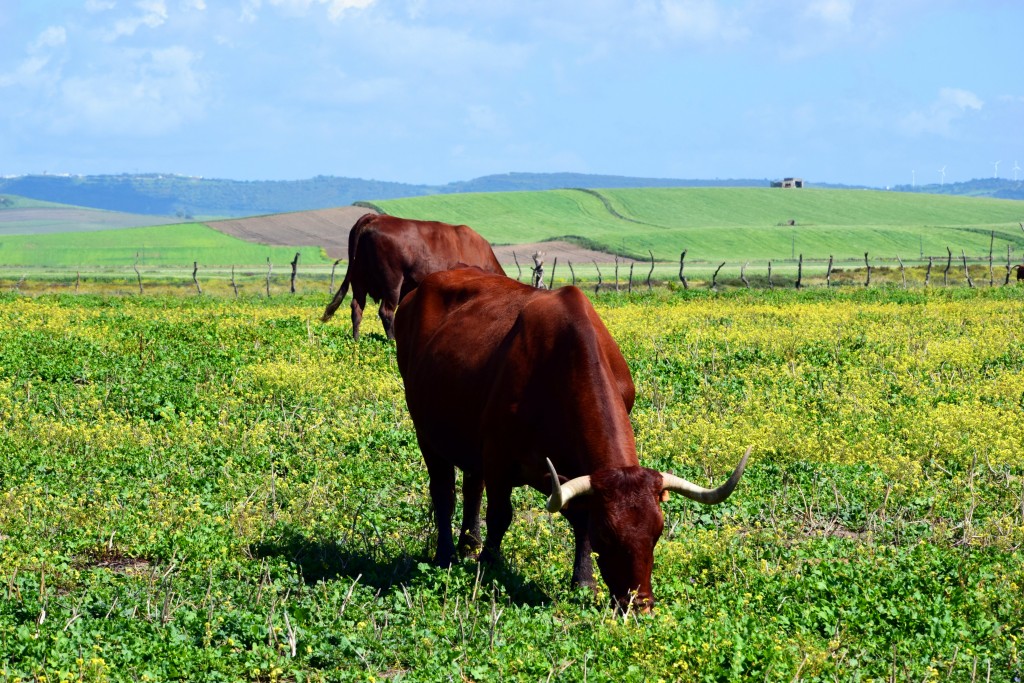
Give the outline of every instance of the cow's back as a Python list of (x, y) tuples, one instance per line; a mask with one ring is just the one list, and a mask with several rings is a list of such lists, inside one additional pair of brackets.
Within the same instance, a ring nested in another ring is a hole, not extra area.
[(493, 273), (505, 275), (488, 242), (468, 226), (431, 221), (410, 220), (380, 214), (364, 225), (356, 247), (357, 255), (351, 261), (360, 265), (360, 276), (371, 296), (378, 299), (390, 291), (398, 290), (399, 300), (414, 289), (431, 273), (447, 270), (461, 264), (476, 266)]
[(482, 451), (499, 449), (533, 434), (535, 438), (554, 442), (567, 437), (564, 422), (589, 419), (578, 412), (603, 403), (615, 414), (605, 420), (632, 442), (627, 416), (636, 394), (624, 358), (584, 294), (574, 286), (546, 292), (478, 269), (463, 268), (431, 274), (402, 303), (395, 320), (398, 363), (405, 384), (407, 403), (422, 445), (436, 449), (464, 470), (479, 471)]

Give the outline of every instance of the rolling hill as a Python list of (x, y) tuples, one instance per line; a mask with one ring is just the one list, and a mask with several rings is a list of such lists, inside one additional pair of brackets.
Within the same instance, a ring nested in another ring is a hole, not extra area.
[(30, 199), (16, 196), (2, 195), (0, 199), (0, 236), (91, 231), (168, 224), (179, 221), (172, 218), (88, 208)]
[(819, 258), (861, 258), (865, 251), (884, 257), (922, 258), (946, 255), (946, 247), (972, 255), (987, 254), (991, 243), (996, 255), (1024, 248), (1024, 233), (1018, 223), (1024, 216), (1024, 206), (1018, 201), (877, 191), (746, 188), (647, 188), (643, 189), (559, 190), (540, 193), (493, 193), (462, 195), (443, 195), (376, 202), (381, 209), (391, 214), (469, 224), (494, 243), (509, 244), (555, 239), (567, 240), (636, 259), (645, 259), (650, 250), (658, 260), (674, 260), (686, 248), (694, 258), (729, 262), (795, 258), (798, 254)]
[[(768, 187), (771, 179), (689, 179), (651, 178), (573, 173), (503, 173), (439, 185), (416, 184), (327, 176), (298, 180), (266, 180), (244, 181), (150, 173), (110, 175), (30, 175), (0, 178), (0, 193), (87, 207), (191, 220), (195, 217), (235, 217), (331, 208), (368, 200), (387, 200), (433, 195), (584, 188)], [(1024, 182), (991, 178), (939, 185), (900, 186), (894, 189), (899, 191), (1014, 199), (1024, 199)], [(808, 187), (819, 189), (864, 189), (819, 183), (807, 177)]]
[[(532, 249), (542, 249), (565, 260), (612, 262), (615, 253), (629, 259), (675, 262), (684, 249), (693, 263), (791, 261), (799, 257), (856, 262), (868, 251), (873, 258), (917, 260), (963, 253), (974, 259), (986, 256), (991, 246), (999, 264), (1009, 252), (1017, 260), (1024, 249), (1024, 233), (1019, 226), (1024, 206), (1018, 201), (862, 190), (714, 188), (642, 188), (453, 194), (378, 201), (372, 205), (394, 215), (470, 224), (496, 246), (503, 263), (527, 260)], [(45, 235), (6, 235), (0, 242), (0, 265), (132, 264), (138, 252), (165, 263), (260, 264), (270, 257), (289, 260), (298, 247), (307, 265), (344, 257), (348, 227), (367, 209), (350, 207), (159, 227)]]

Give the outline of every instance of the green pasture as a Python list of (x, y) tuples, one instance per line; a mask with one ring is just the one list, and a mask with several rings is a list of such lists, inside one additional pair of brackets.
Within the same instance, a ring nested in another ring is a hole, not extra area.
[[(897, 256), (910, 266), (965, 255), (971, 262), (987, 261), (990, 249), (996, 266), (1005, 265), (1008, 255), (1016, 264), (1024, 250), (1023, 203), (1011, 200), (858, 190), (739, 188), (646, 188), (606, 190), (568, 190), (440, 195), (377, 202), (381, 208), (395, 215), (470, 224), (494, 244), (518, 244), (565, 238), (596, 249), (621, 256), (623, 260), (647, 260), (652, 252), (659, 263), (657, 279), (672, 279), (673, 267), (685, 249), (692, 274), (704, 278), (724, 261), (734, 273), (745, 263), (766, 274), (768, 261), (777, 269), (793, 271), (801, 254), (810, 270), (822, 273), (830, 255), (843, 268), (857, 267), (867, 252), (874, 263), (897, 264)], [(140, 265), (179, 267), (195, 262), (211, 267), (289, 262), (296, 249), (262, 246), (232, 238), (199, 223), (72, 233), (19, 235), (0, 235), (0, 267), (51, 267), (71, 269), (110, 266), (133, 267), (138, 253)], [(304, 265), (317, 266), (331, 263), (318, 249), (300, 248)], [(596, 277), (596, 268), (577, 263), (586, 277)]]
[(562, 516), (545, 513), (541, 492), (517, 489), (502, 565), (486, 568), (467, 558), (448, 570), (429, 565), (435, 540), (425, 473), (390, 344), (375, 315), (366, 316), (363, 339), (353, 343), (347, 319), (318, 323), (324, 296), (274, 297), (0, 296), (0, 681), (708, 681), (978, 681), (1012, 683), (1024, 676), (1024, 554), (1024, 460), (1024, 339), (1019, 326), (1024, 287), (917, 289), (884, 288), (600, 294), (594, 305), (623, 351), (638, 391), (632, 416), (641, 463), (707, 485), (723, 480), (747, 444), (755, 446), (747, 472), (730, 500), (710, 509), (675, 495), (664, 503), (665, 531), (655, 550), (656, 610), (649, 616), (611, 612), (606, 592), (571, 591), (572, 536)]
[(0, 236), (0, 266), (25, 266), (77, 268), (103, 266), (133, 266), (137, 261), (140, 266), (185, 266), (197, 261), (203, 266), (258, 265), (270, 258), (273, 263), (289, 263), (299, 251), (301, 263), (310, 265), (331, 263), (321, 249), (313, 247), (277, 247), (257, 244), (226, 235), (198, 222), (173, 225), (71, 233)]
[(1017, 254), (1024, 245), (1024, 233), (1017, 223), (1024, 218), (1023, 204), (1014, 201), (876, 191), (748, 188), (648, 188), (588, 191), (576, 190), (442, 195), (382, 201), (377, 205), (395, 215), (469, 224), (494, 243), (511, 244), (570, 237), (607, 251), (643, 260), (651, 250), (658, 260), (676, 260), (685, 248), (692, 259), (731, 262), (805, 257), (850, 259), (861, 258), (866, 251), (876, 256), (914, 260), (964, 251), (970, 256), (988, 255), (993, 230), (995, 258), (1004, 258), (1008, 244)]

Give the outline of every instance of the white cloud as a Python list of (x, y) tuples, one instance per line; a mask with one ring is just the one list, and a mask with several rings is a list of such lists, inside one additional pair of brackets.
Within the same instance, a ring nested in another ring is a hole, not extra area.
[(45, 48), (59, 47), (67, 42), (67, 33), (65, 28), (61, 26), (51, 26), (44, 30), (30, 47), (30, 51), (35, 52)]
[(165, 133), (201, 116), (206, 108), (206, 83), (195, 67), (199, 57), (185, 47), (151, 50), (125, 50), (116, 69), (85, 76), (68, 77), (61, 85), (61, 114), (54, 122), (54, 128), (65, 133), (80, 131), (91, 133), (145, 136)]
[(241, 8), (240, 20), (247, 23), (255, 22), (258, 17), (258, 13), (261, 7), (261, 0), (243, 0)]
[(24, 59), (11, 71), (0, 73), (0, 87), (22, 86), (31, 88), (40, 86), (53, 81), (53, 76), (47, 73), (47, 67), (51, 65), (53, 58), (52, 53), (54, 49), (64, 46), (67, 41), (67, 34), (65, 28), (61, 26), (53, 26), (45, 28), (34, 41), (27, 46), (28, 56)]
[(164, 0), (139, 0), (134, 4), (141, 12), (140, 14), (117, 21), (112, 31), (108, 33), (107, 40), (112, 41), (123, 36), (132, 36), (140, 27), (156, 28), (162, 25), (168, 18), (168, 12)]
[(977, 111), (982, 109), (984, 105), (983, 101), (974, 93), (966, 90), (953, 88), (944, 88), (940, 90), (938, 98), (926, 109), (912, 112), (905, 117), (902, 122), (904, 129), (913, 134), (928, 134), (946, 136), (951, 134), (954, 122), (964, 117), (971, 111)]
[(23, 86), (30, 86), (38, 84), (39, 78), (50, 61), (48, 57), (40, 57), (36, 56), (25, 59), (12, 71), (4, 73), (0, 73), (0, 88), (18, 85)]
[(664, 0), (661, 4), (661, 19), (668, 30), (677, 36), (703, 43), (711, 43), (720, 41), (733, 42), (744, 40), (750, 35), (750, 31), (742, 22), (737, 12), (724, 10), (715, 0)]
[(806, 8), (806, 14), (810, 17), (820, 20), (825, 23), (836, 26), (851, 26), (854, 9), (854, 0), (815, 0)]
[(327, 0), (326, 3), (328, 6), (328, 16), (333, 20), (339, 20), (347, 10), (354, 9), (365, 9), (374, 4), (377, 0)]
[[(283, 8), (290, 13), (303, 16), (307, 13), (312, 6), (326, 6), (328, 17), (333, 21), (339, 20), (348, 10), (357, 9), (364, 9), (374, 4), (377, 0), (268, 0), (271, 5)], [(259, 9), (259, 1), (255, 3), (255, 9)]]
[(116, 3), (112, 0), (88, 0), (85, 4), (85, 9), (91, 13), (95, 13), (112, 10), (116, 7)]

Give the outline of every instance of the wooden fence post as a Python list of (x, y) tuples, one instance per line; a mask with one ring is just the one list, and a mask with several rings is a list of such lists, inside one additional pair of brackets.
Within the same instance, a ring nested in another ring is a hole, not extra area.
[(933, 257), (929, 255), (929, 261), (928, 266), (926, 272), (925, 283), (924, 281), (925, 287), (928, 287), (930, 283), (930, 275), (932, 270), (933, 264)]
[(546, 289), (543, 278), (543, 274), (544, 252), (538, 251), (533, 254), (532, 258), (535, 264), (532, 270), (532, 277), (531, 282), (533, 287), (540, 289)]
[(635, 262), (631, 262), (630, 265), (627, 293), (630, 295), (632, 290), (633, 274)]
[(518, 274), (517, 275), (517, 281), (521, 281), (522, 270), (517, 258), (515, 251), (512, 252), (515, 264), (517, 267)]
[(948, 286), (948, 273), (950, 269), (952, 256), (951, 250), (947, 245), (947, 252), (948, 256), (947, 260), (947, 264), (943, 274), (944, 280), (944, 286)]
[(139, 294), (142, 295), (143, 293), (143, 287), (142, 283), (141, 276), (138, 266), (139, 258), (139, 252), (137, 252), (134, 267), (135, 272), (137, 276), (138, 285), (139, 289)]
[(615, 259), (614, 278), (615, 284), (615, 291), (619, 293), (619, 258), (616, 254)]
[(571, 262), (572, 261), (567, 261), (568, 265), (570, 269), (572, 281), (572, 286), (576, 286), (576, 278), (573, 266)]
[(741, 280), (744, 284), (746, 288), (750, 289), (750, 284), (748, 279), (746, 278), (745, 273), (746, 268), (749, 263), (747, 260), (741, 268)]
[(717, 277), (719, 272), (725, 264), (723, 261), (718, 267), (714, 273), (712, 282), (711, 287), (712, 291), (717, 291)]
[(798, 268), (798, 276), (796, 282), (796, 289), (801, 289), (802, 285), (802, 264), (803, 258), (802, 253), (799, 255)]
[(592, 260), (597, 270), (598, 277), (598, 281), (595, 287), (595, 294), (599, 292), (601, 286), (603, 281), (601, 272), (596, 260)]
[(871, 274), (871, 267), (869, 261), (869, 256), (868, 252), (865, 252), (864, 256), (866, 267), (866, 277), (865, 286), (866, 288), (870, 286)]
[(970, 275), (966, 259), (966, 255), (964, 250), (962, 247), (962, 254), (963, 264), (965, 271), (965, 276), (969, 286), (969, 288), (974, 288), (974, 284), (972, 279)]
[(905, 290), (907, 288), (906, 279), (905, 269), (904, 264), (902, 260), (898, 254), (896, 256), (899, 263), (901, 272), (902, 285)]
[(774, 286), (772, 278), (772, 263), (770, 259), (768, 262), (768, 279), (769, 289), (772, 290), (774, 289)]
[(1011, 267), (1011, 245), (1007, 243), (1007, 252), (1006, 273), (1006, 277), (1003, 286), (1008, 286), (1010, 281)]
[(272, 268), (270, 257), (267, 257), (267, 262), (268, 268), (266, 278), (266, 291), (267, 299), (271, 297), (270, 287)]
[(197, 273), (198, 267), (197, 262), (194, 262), (194, 266), (192, 276), (193, 281), (197, 290), (198, 294), (202, 295), (202, 291), (199, 283), (197, 279)]
[(830, 255), (826, 275), (826, 284), (827, 288), (831, 288), (831, 274), (833, 267), (833, 255)]
[(295, 287), (297, 272), (297, 267), (300, 256), (300, 252), (297, 252), (294, 258), (291, 263), (291, 269), (290, 292), (291, 294), (295, 294), (296, 290), (296, 285)]
[(990, 279), (989, 283), (990, 287), (994, 286), (993, 256), (994, 242), (994, 230), (992, 230), (990, 239), (989, 262), (989, 273)]
[(555, 273), (557, 266), (557, 258), (556, 256), (553, 262), (549, 285), (548, 289), (553, 289)]
[(680, 257), (679, 278), (684, 288), (684, 289), (688, 289), (688, 283), (686, 278), (684, 275), (684, 263), (687, 252), (688, 251), (684, 249), (681, 253)]
[(655, 261), (654, 263), (653, 251), (649, 250), (649, 254), (651, 259), (651, 264), (649, 272), (647, 278), (647, 283), (648, 291), (652, 291), (651, 277), (653, 273)]
[(231, 270), (231, 285), (234, 292), (234, 296), (237, 300), (238, 296), (238, 287), (235, 280), (235, 267), (236, 266), (232, 265)]

